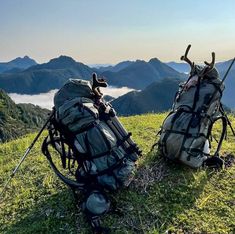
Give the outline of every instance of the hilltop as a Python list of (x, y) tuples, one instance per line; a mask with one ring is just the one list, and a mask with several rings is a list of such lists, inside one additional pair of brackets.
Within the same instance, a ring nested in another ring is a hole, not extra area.
[(14, 139), (27, 133), (37, 131), (43, 124), (46, 120), (49, 112), (49, 110), (43, 109), (38, 106), (34, 106), (33, 104), (15, 104), (11, 99), (4, 91), (0, 89), (0, 142), (5, 142), (5, 141)]
[[(150, 152), (150, 148), (155, 141), (155, 135), (167, 113), (162, 114), (153, 114), (120, 118), (128, 130), (132, 131), (134, 140), (138, 143), (143, 150), (143, 156), (139, 159), (137, 171), (129, 189), (124, 189), (111, 196), (117, 203), (123, 215), (109, 214), (103, 219), (106, 225), (112, 227), (112, 233), (147, 233), (151, 234), (168, 233), (234, 233), (235, 225), (234, 193), (235, 189), (235, 165), (220, 171), (206, 170), (194, 170), (181, 165), (169, 164), (160, 159), (156, 151)], [(46, 160), (40, 150), (42, 137), (36, 145), (9, 186), (0, 204), (0, 233), (15, 233), (19, 234), (28, 233), (71, 233), (88, 234), (90, 229), (83, 218), (81, 210), (76, 208), (71, 191), (59, 181), (50, 169)], [(35, 136), (35, 134), (0, 145), (0, 181), (1, 187), (5, 180)], [(235, 154), (234, 138), (228, 130), (228, 138), (223, 144), (222, 151), (223, 155), (231, 153)], [(218, 125), (214, 131), (215, 137), (220, 133)], [(235, 125), (235, 118), (230, 116), (233, 125)]]

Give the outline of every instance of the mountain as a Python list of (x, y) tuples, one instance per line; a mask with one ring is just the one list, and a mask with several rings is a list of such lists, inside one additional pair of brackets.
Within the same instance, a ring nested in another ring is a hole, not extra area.
[(179, 84), (181, 80), (179, 79), (166, 78), (153, 83), (146, 88), (142, 91), (133, 91), (126, 94), (116, 99), (111, 102), (112, 105), (119, 115), (125, 116), (130, 115), (140, 114), (152, 112), (162, 112), (168, 110), (172, 107), (173, 100)]
[(111, 65), (106, 66), (102, 66), (96, 67), (96, 69), (95, 70), (100, 73), (101, 72), (109, 71), (113, 72), (117, 72), (125, 68), (134, 63), (134, 61), (124, 61), (122, 62), (121, 62), (113, 66)]
[(171, 61), (173, 62), (167, 62), (166, 64), (175, 70), (181, 73), (189, 73), (190, 69), (190, 68), (189, 64), (188, 64), (184, 62), (185, 63), (179, 63), (175, 62)]
[(104, 95), (103, 97), (106, 102), (110, 102), (115, 99), (115, 98), (109, 95)]
[(6, 62), (0, 63), (0, 73), (6, 72), (9, 71), (8, 73), (10, 73), (10, 70), (18, 69), (23, 70), (28, 68), (37, 64), (35, 60), (32, 59), (27, 56), (22, 57), (24, 58), (19, 57), (9, 62)]
[[(235, 110), (235, 77), (235, 69), (232, 69), (229, 73), (226, 79), (225, 84), (225, 91), (224, 89), (222, 100), (224, 104), (233, 110)], [(223, 77), (226, 71), (225, 70), (221, 72), (221, 77)]]
[[(235, 64), (234, 64), (229, 73), (225, 81), (225, 91), (224, 89), (222, 100), (225, 105), (234, 110), (235, 108), (235, 101), (234, 103), (235, 97), (235, 89), (234, 91), (235, 83)], [(217, 63), (216, 66), (220, 74), (221, 79), (223, 78), (232, 61), (232, 59), (226, 61)]]
[(26, 69), (19, 68), (14, 68), (16, 67), (12, 68), (1, 73), (7, 74), (18, 73), (23, 71)]
[(48, 116), (49, 111), (33, 105), (31, 104), (15, 104), (11, 99), (4, 91), (0, 89), (0, 142), (4, 142), (18, 137), (26, 134), (27, 133), (37, 131), (43, 124), (46, 120)]
[(0, 88), (4, 89), (8, 93), (12, 92), (22, 94), (36, 94), (51, 91), (49, 90), (60, 88), (68, 79), (72, 77), (76, 77), (86, 79), (90, 79), (92, 74), (93, 70), (87, 66), (81, 63), (77, 62), (71, 58), (66, 56), (61, 56), (51, 60), (47, 63), (42, 64), (33, 66), (21, 72), (14, 74), (0, 74)]
[[(141, 91), (133, 91), (126, 94), (112, 101), (111, 103), (118, 114), (123, 116), (139, 114), (147, 113), (152, 112), (159, 112), (166, 111), (170, 109), (172, 105), (175, 93), (178, 89), (178, 84), (182, 81), (179, 79), (165, 78), (151, 84), (148, 87)], [(235, 66), (229, 73), (225, 83), (225, 89), (223, 93), (222, 102), (225, 104), (227, 112), (235, 109), (235, 94), (234, 90), (235, 84)], [(225, 71), (220, 71), (221, 77), (222, 78), (227, 70), (223, 70)], [(227, 68), (229, 63), (223, 66)]]
[[(77, 62), (70, 57), (65, 56), (61, 56), (51, 60), (47, 63), (35, 65), (23, 71), (16, 73), (10, 73), (0, 74), (0, 87), (9, 93), (11, 92), (22, 94), (36, 94), (51, 91), (49, 90), (60, 88), (70, 77), (76, 77), (86, 79), (90, 79), (93, 71), (91, 68), (81, 63)], [(127, 87), (137, 89), (143, 89), (153, 82), (166, 77), (175, 78), (184, 78), (186, 74), (181, 74), (155, 58), (147, 62), (140, 60), (134, 62), (128, 61), (122, 62), (113, 67), (113, 71), (99, 72), (99, 75), (105, 77), (110, 85), (118, 87)]]
[[(188, 65), (186, 62), (179, 63), (175, 62), (171, 61), (173, 62), (167, 62), (166, 64), (174, 69), (179, 72), (184, 73), (189, 73), (190, 69), (189, 63)], [(232, 60), (233, 59), (221, 62), (216, 63), (216, 67), (220, 72), (228, 69), (228, 68), (231, 63)], [(203, 63), (202, 65), (204, 65)]]
[(177, 78), (179, 79), (186, 78), (186, 75), (178, 72), (173, 69), (156, 58), (153, 58), (147, 62), (142, 60), (138, 60), (130, 64), (130, 65), (123, 69), (117, 72), (106, 71), (100, 74), (108, 81), (109, 85), (115, 86), (118, 87), (127, 87), (136, 89), (141, 90), (148, 86), (150, 84), (154, 82), (163, 78)]
[[(232, 59), (225, 61), (216, 63), (216, 67), (220, 72), (224, 71), (228, 71), (227, 70), (230, 65), (232, 61)], [(233, 71), (235, 68), (235, 63), (232, 68)]]
[[(187, 63), (183, 62), (185, 63), (169, 62), (165, 64), (169, 65), (168, 66), (174, 69), (179, 72), (185, 73), (189, 73), (190, 69), (190, 67)], [(225, 61), (216, 63), (215, 65), (217, 69), (221, 72), (228, 69), (228, 68), (232, 61), (232, 59)], [(202, 65), (204, 65), (203, 63)]]

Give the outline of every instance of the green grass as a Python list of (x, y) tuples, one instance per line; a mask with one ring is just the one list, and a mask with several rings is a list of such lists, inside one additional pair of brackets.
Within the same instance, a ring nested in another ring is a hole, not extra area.
[[(134, 140), (139, 144), (143, 151), (143, 156), (138, 162), (138, 169), (130, 188), (121, 190), (111, 197), (118, 202), (118, 205), (122, 212), (122, 217), (115, 214), (106, 215), (103, 219), (104, 224), (112, 228), (112, 233), (147, 233), (152, 234), (167, 233), (235, 233), (235, 165), (220, 171), (206, 170), (194, 170), (181, 165), (167, 164), (159, 159), (156, 152), (150, 152), (150, 148), (155, 141), (157, 132), (166, 114), (150, 115), (145, 115), (121, 118), (121, 120), (128, 130), (132, 131)], [(90, 233), (90, 229), (83, 217), (81, 210), (77, 208), (71, 192), (51, 171), (45, 158), (40, 151), (41, 138), (25, 161), (6, 191), (0, 203), (0, 233)], [(35, 136), (34, 133), (23, 138), (0, 145), (0, 183), (2, 187), (7, 178)], [(228, 139), (223, 143), (222, 154), (235, 153), (234, 138), (228, 130)], [(216, 136), (219, 132), (219, 126), (217, 125), (214, 131)], [(235, 124), (235, 118), (231, 117), (233, 127)]]

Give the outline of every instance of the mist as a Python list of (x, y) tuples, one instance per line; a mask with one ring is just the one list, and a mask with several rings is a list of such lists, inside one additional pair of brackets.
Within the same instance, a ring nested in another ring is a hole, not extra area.
[[(9, 95), (11, 98), (16, 104), (21, 103), (29, 103), (40, 106), (40, 107), (48, 109), (52, 109), (53, 105), (53, 100), (55, 93), (59, 90), (57, 89), (53, 90), (52, 90), (46, 93), (42, 93), (34, 95), (21, 94), (13, 93), (9, 93)], [(104, 95), (109, 95), (115, 98), (116, 98), (125, 94), (131, 91), (133, 91), (134, 90), (126, 87), (124, 87), (118, 88), (110, 86), (111, 87), (103, 88), (101, 90)]]

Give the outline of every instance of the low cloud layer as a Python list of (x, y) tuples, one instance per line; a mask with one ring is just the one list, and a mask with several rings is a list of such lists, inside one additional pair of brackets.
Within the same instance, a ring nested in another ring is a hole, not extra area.
[[(30, 95), (13, 93), (9, 93), (9, 95), (15, 103), (31, 103), (35, 105), (37, 105), (43, 108), (52, 109), (53, 105), (53, 101), (54, 95), (58, 90), (52, 90), (47, 93), (43, 93), (35, 95)], [(109, 95), (115, 98), (116, 98), (129, 92), (134, 90), (126, 87), (118, 88), (112, 87), (108, 87), (106, 88), (102, 88), (101, 92), (102, 91), (104, 95)]]
[(127, 87), (115, 88), (117, 87), (108, 86), (110, 87), (105, 88), (101, 88), (101, 92), (105, 95), (109, 95), (115, 98), (116, 98), (125, 94), (134, 90), (135, 89), (131, 89)]
[(42, 93), (35, 95), (30, 95), (13, 93), (9, 93), (9, 95), (15, 103), (31, 103), (35, 105), (37, 105), (43, 108), (52, 109), (53, 105), (53, 100), (54, 94), (58, 91), (56, 90), (52, 90), (47, 93)]

